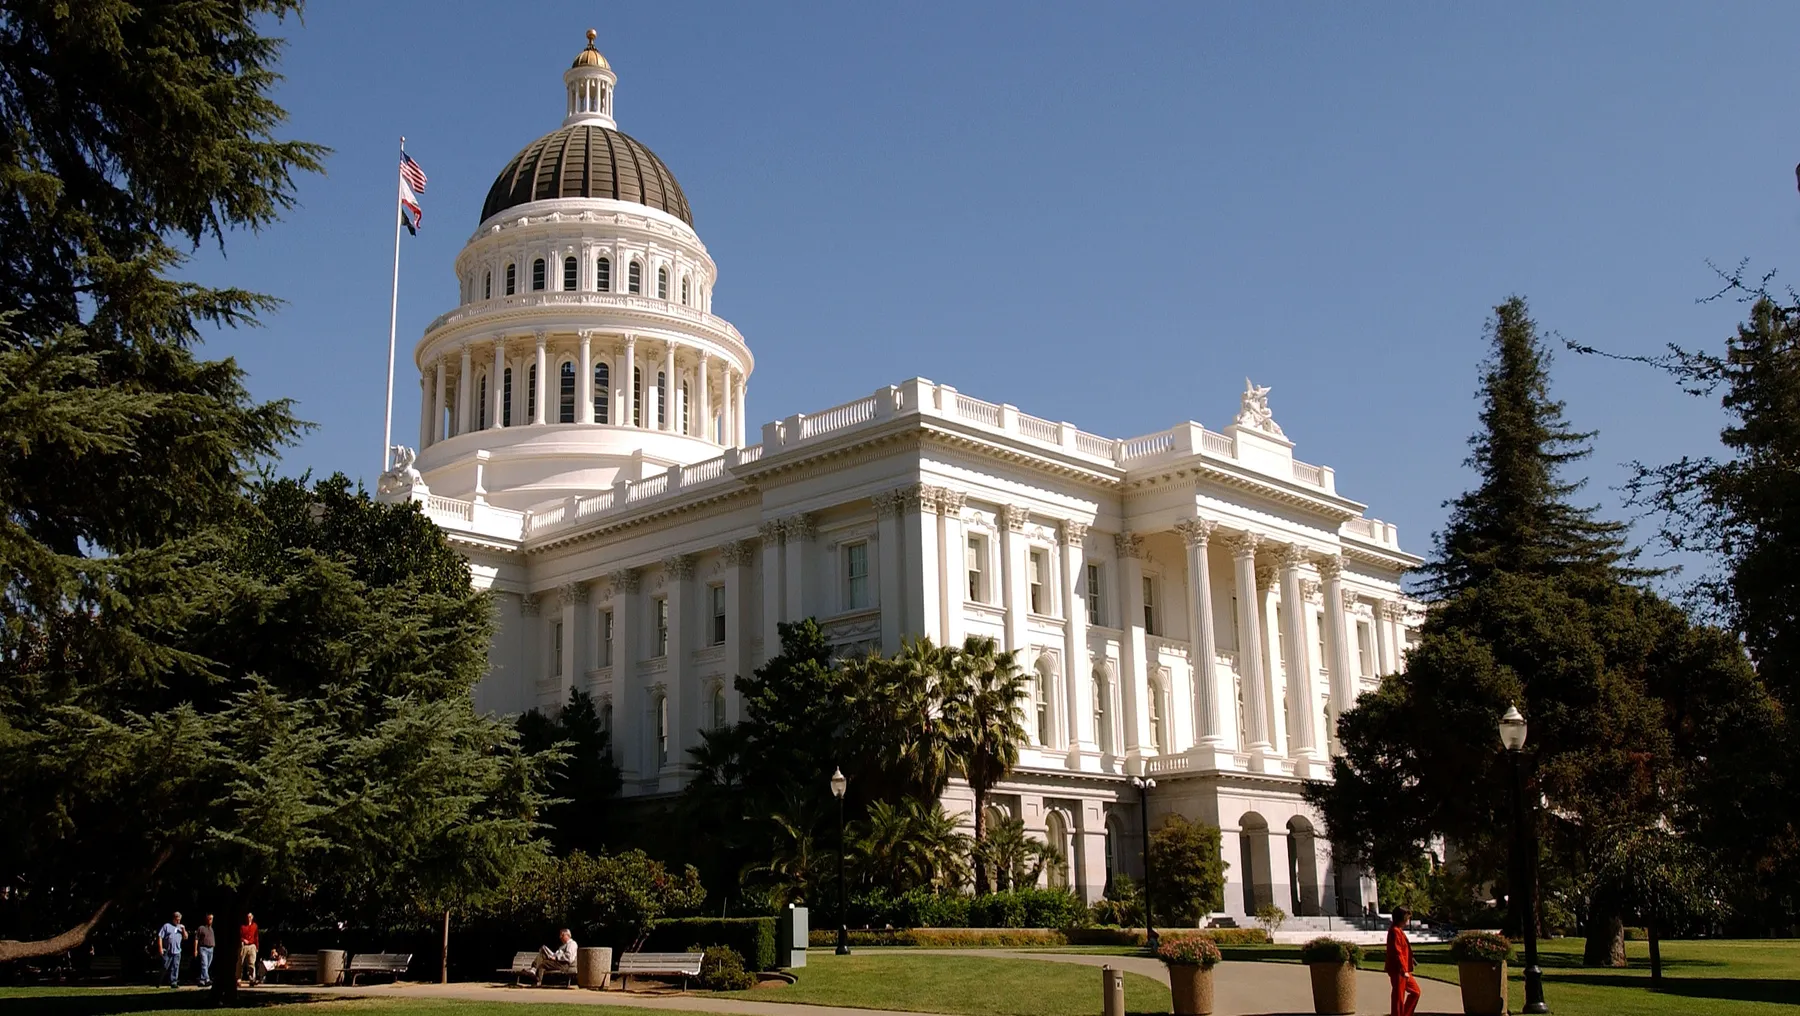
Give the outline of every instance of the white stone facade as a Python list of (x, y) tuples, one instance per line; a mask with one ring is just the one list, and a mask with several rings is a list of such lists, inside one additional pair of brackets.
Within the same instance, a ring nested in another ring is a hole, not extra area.
[[(1220, 826), (1229, 865), (1225, 912), (1241, 917), (1266, 900), (1298, 914), (1359, 913), (1374, 897), (1366, 872), (1337, 869), (1300, 792), (1302, 779), (1326, 776), (1336, 713), (1398, 664), (1421, 616), (1399, 581), (1420, 559), (1401, 550), (1395, 530), (1337, 492), (1333, 470), (1299, 461), (1268, 409), (1267, 389), (1247, 388), (1235, 422), (1217, 431), (1189, 422), (1129, 440), (1102, 437), (917, 378), (830, 408), (766, 423), (753, 444), (743, 426), (744, 385), (755, 364), (741, 335), (710, 309), (717, 270), (693, 229), (675, 215), (629, 202), (589, 196), (508, 207), (482, 223), (456, 262), (464, 302), (432, 323), (414, 351), (424, 397), (417, 471), (384, 476), (384, 497), (416, 499), (471, 562), (478, 585), (494, 590), (500, 621), (477, 704), (500, 714), (560, 703), (578, 686), (603, 703), (628, 795), (671, 794), (683, 786), (685, 754), (703, 730), (739, 718), (733, 675), (750, 673), (777, 645), (776, 624), (812, 615), (845, 651), (895, 651), (909, 634), (953, 643), (970, 634), (993, 635), (1033, 676), (1028, 748), (993, 803), (1065, 849), (1074, 888), (1096, 899), (1112, 870), (1139, 872), (1138, 795), (1128, 777), (1148, 774), (1150, 822), (1171, 811)], [(597, 95), (611, 126), (612, 70), (578, 64), (567, 76), (571, 120)], [(639, 264), (639, 292), (626, 292), (621, 269)], [(953, 786), (946, 805), (969, 810), (967, 787)]]

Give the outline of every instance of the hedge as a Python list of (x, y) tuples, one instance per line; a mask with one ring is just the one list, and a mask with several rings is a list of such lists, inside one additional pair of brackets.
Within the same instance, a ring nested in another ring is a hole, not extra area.
[[(1094, 927), (1066, 929), (1065, 935), (1070, 945), (1146, 946), (1146, 934), (1143, 928), (1123, 928), (1115, 926), (1094, 926)], [(1217, 945), (1253, 945), (1268, 944), (1268, 934), (1262, 928), (1246, 928), (1228, 927), (1200, 929), (1159, 929), (1159, 938), (1166, 940), (1172, 937), (1197, 936), (1209, 939)]]
[(776, 917), (740, 918), (694, 918), (659, 919), (653, 926), (643, 948), (647, 951), (682, 951), (691, 946), (727, 946), (743, 957), (745, 966), (752, 970), (774, 970), (777, 964), (777, 940)]
[[(851, 929), (848, 942), (854, 947), (879, 946), (941, 948), (1021, 948), (1087, 945), (1143, 946), (1146, 938), (1143, 930), (1112, 927), (1059, 929), (1041, 928), (931, 928)], [(1254, 928), (1219, 928), (1215, 929), (1182, 929), (1161, 931), (1160, 938), (1165, 942), (1189, 937), (1208, 939), (1216, 945), (1262, 944), (1268, 941), (1266, 933)], [(831, 947), (837, 943), (836, 929), (812, 929), (808, 943), (815, 948)]]
[(852, 896), (848, 917), (852, 927), (893, 928), (1057, 928), (1086, 924), (1089, 911), (1072, 892), (1061, 889), (1022, 888), (976, 896), (918, 890), (896, 895), (876, 890)]

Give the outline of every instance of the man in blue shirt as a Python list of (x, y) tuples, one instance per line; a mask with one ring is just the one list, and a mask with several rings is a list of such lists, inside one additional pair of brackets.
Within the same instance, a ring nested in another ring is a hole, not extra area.
[(181, 923), (182, 914), (174, 912), (170, 921), (161, 926), (157, 933), (157, 943), (171, 989), (178, 987), (180, 970), (182, 945), (187, 935), (185, 927)]

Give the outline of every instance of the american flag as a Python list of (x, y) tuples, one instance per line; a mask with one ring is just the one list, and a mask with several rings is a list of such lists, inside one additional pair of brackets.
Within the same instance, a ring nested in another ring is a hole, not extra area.
[(415, 235), (422, 220), (422, 213), (417, 195), (426, 191), (427, 179), (426, 174), (412, 158), (403, 151), (400, 155), (399, 174), (399, 201), (401, 205), (401, 220), (410, 234)]

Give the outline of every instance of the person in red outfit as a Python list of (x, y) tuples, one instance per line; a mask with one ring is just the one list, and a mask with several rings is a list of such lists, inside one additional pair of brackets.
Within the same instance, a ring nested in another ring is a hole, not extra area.
[(1405, 907), (1394, 907), (1390, 929), (1387, 935), (1385, 953), (1385, 970), (1390, 979), (1391, 989), (1390, 1016), (1413, 1016), (1421, 996), (1421, 987), (1412, 975), (1415, 964), (1408, 937), (1404, 930), (1412, 913)]

